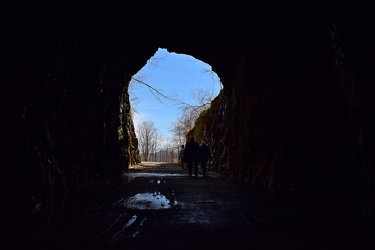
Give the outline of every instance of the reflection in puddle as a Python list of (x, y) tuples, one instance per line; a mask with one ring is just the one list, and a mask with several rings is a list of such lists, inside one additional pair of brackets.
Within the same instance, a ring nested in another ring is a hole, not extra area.
[(129, 220), (123, 227), (120, 231), (119, 231), (112, 237), (112, 241), (116, 241), (121, 239), (125, 233), (126, 229), (130, 227), (130, 226), (134, 224), (134, 223), (137, 219), (137, 215), (133, 215)]
[(171, 202), (163, 195), (159, 193), (161, 192), (156, 192), (152, 193), (138, 193), (137, 195), (130, 197), (126, 198), (123, 202), (123, 207), (132, 209), (147, 210), (154, 210), (167, 209), (171, 207)]
[(135, 178), (138, 177), (157, 177), (155, 178), (161, 177), (159, 178), (168, 177), (182, 177), (186, 176), (179, 173), (161, 173), (143, 172), (139, 173), (135, 172), (129, 172), (124, 174), (129, 180), (129, 182)]
[(138, 229), (135, 231), (131, 237), (134, 238), (139, 236), (140, 232), (140, 228), (142, 228), (144, 223), (147, 219), (148, 218), (143, 218), (139, 225)]

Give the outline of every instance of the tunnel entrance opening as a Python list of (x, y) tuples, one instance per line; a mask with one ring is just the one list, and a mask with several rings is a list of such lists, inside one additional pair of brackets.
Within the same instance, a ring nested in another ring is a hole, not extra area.
[(131, 106), (131, 113), (134, 124), (136, 134), (139, 141), (139, 147), (142, 161), (178, 162), (178, 151), (181, 145), (186, 143), (186, 134), (193, 129), (195, 120), (199, 117), (200, 113), (210, 107), (211, 103), (219, 94), (223, 87), (217, 74), (213, 71), (211, 66), (189, 55), (170, 52), (166, 49), (159, 48), (151, 58), (147, 61), (146, 65), (135, 74), (130, 83), (129, 91)]

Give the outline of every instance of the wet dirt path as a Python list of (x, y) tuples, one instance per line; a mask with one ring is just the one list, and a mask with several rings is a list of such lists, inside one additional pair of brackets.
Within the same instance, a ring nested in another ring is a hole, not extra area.
[(331, 211), (318, 211), (314, 208), (291, 201), (283, 201), (267, 198), (218, 178), (211, 172), (209, 177), (190, 177), (175, 164), (149, 163), (130, 169), (126, 175), (108, 180), (105, 184), (105, 189), (100, 190), (81, 200), (70, 210), (61, 216), (60, 222), (29, 245), (30, 249), (174, 249), (316, 249), (370, 249), (374, 246), (371, 233), (367, 232), (358, 224), (352, 224), (352, 220)]

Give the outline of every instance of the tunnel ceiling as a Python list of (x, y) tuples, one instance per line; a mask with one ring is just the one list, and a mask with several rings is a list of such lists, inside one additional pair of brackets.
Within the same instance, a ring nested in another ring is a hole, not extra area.
[(374, 32), (369, 0), (363, 4), (352, 1), (302, 1), (298, 3), (286, 1), (136, 1), (60, 1), (44, 4), (27, 1), (7, 7), (4, 17), (4, 39), (5, 79), (1, 85), (2, 133), (0, 159), (2, 167), (7, 165), (5, 175), (9, 177), (4, 184), (14, 191), (8, 195), (11, 200), (16, 195), (23, 201), (18, 203), (21, 210), (30, 205), (30, 196), (46, 202), (95, 176), (120, 175), (129, 165), (139, 161), (127, 90), (130, 77), (141, 69), (158, 48), (165, 48), (172, 52), (188, 54), (211, 65), (222, 81), (224, 89), (200, 124), (192, 133), (211, 144), (215, 156), (213, 170), (234, 182), (250, 186), (272, 187), (283, 192), (294, 192), (304, 197), (315, 197), (351, 208), (371, 216), (374, 202), (374, 105), (374, 55)]

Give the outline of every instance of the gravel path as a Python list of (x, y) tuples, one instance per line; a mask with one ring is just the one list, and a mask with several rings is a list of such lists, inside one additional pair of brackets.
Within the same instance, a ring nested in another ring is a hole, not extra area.
[(208, 177), (189, 177), (177, 164), (157, 163), (144, 163), (130, 169), (126, 175), (106, 180), (76, 198), (70, 207), (65, 209), (58, 224), (40, 237), (33, 237), (28, 249), (32, 246), (36, 249), (178, 249), (327, 249), (374, 249), (374, 234), (344, 214), (299, 203), (292, 200), (278, 200), (263, 196), (239, 186), (220, 179), (216, 174), (210, 172)]

